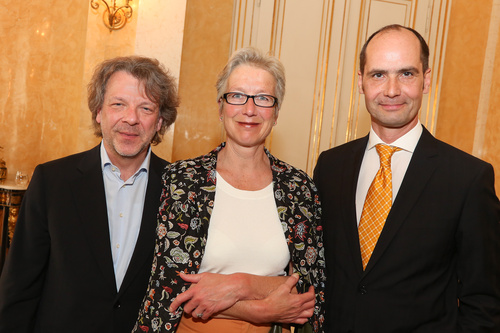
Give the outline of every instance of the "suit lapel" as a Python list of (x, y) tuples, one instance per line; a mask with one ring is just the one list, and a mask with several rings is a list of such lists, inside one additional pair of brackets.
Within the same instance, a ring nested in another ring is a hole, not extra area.
[(395, 201), (388, 216), (385, 224), (376, 246), (364, 273), (367, 274), (383, 254), (410, 212), (421, 194), (438, 164), (438, 153), (435, 145), (436, 139), (423, 127), (423, 132), (416, 147), (406, 173)]
[(86, 153), (77, 168), (81, 173), (81, 177), (78, 178), (70, 185), (74, 194), (75, 202), (76, 212), (81, 218), (82, 229), (87, 239), (88, 246), (103, 275), (104, 279), (109, 286), (110, 290), (116, 291), (116, 286), (111, 249), (104, 184), (102, 176), (102, 169), (100, 163), (100, 145)]
[(143, 267), (145, 262), (150, 262), (154, 255), (154, 250), (157, 220), (157, 216), (159, 208), (161, 189), (161, 175), (166, 164), (162, 162), (162, 160), (152, 153), (151, 157), (147, 187), (140, 230), (136, 245), (126, 273), (120, 289), (119, 294), (123, 293), (131, 283), (139, 271)]
[(352, 148), (352, 153), (344, 160), (343, 169), (341, 172), (343, 176), (342, 186), (343, 198), (342, 207), (348, 207), (342, 211), (344, 215), (341, 220), (348, 222), (343, 224), (345, 234), (347, 235), (352, 261), (355, 265), (357, 273), (361, 276), (363, 272), (359, 242), (356, 213), (356, 192), (358, 179), (362, 161), (368, 140), (368, 135), (360, 140), (356, 141)]

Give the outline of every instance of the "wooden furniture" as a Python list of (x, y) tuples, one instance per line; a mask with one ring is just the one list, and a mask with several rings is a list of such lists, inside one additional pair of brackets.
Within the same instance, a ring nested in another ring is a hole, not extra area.
[(23, 196), (27, 188), (27, 184), (23, 185), (16, 184), (14, 181), (7, 180), (0, 183), (0, 207), (3, 211), (2, 218), (0, 222), (0, 274), (1, 274), (7, 253), (8, 248), (13, 235), (19, 209)]

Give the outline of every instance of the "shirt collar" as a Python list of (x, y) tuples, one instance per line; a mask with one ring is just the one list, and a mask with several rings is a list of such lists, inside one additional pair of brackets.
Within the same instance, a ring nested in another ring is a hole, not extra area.
[[(105, 167), (109, 165), (113, 165), (109, 158), (109, 157), (102, 141), (101, 142), (100, 148), (101, 162), (101, 166), (103, 171)], [(144, 160), (139, 168), (135, 173), (134, 176), (136, 176), (139, 172), (144, 171), (146, 171), (146, 173), (149, 173), (149, 169), (151, 156), (151, 147), (148, 147), (148, 152)]]
[[(419, 119), (418, 122), (414, 128), (413, 128), (407, 133), (389, 145), (392, 146), (397, 147), (408, 152), (413, 153), (423, 131), (422, 125), (421, 124)], [(369, 150), (376, 146), (375, 145), (380, 143), (387, 144), (380, 139), (373, 129), (372, 127), (369, 134), (369, 139), (367, 147), (367, 150)]]

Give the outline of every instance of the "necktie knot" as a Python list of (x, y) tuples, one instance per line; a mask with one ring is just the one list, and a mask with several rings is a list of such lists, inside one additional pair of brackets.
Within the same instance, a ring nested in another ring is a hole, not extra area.
[(391, 163), (391, 158), (394, 153), (399, 150), (400, 150), (400, 148), (387, 145), (383, 144), (377, 144), (376, 147), (377, 152), (380, 158), (380, 165), (384, 167), (390, 167)]

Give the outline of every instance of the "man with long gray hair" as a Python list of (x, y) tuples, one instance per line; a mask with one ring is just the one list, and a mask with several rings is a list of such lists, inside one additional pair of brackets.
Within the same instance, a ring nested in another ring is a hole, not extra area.
[(134, 56), (106, 60), (97, 67), (88, 88), (88, 102), (96, 134), (103, 139), (94, 149), (37, 166), (22, 203), (13, 240), (0, 281), (0, 333), (51, 332), (55, 333), (130, 332), (132, 328), (149, 279), (154, 245), (156, 223), (161, 185), (161, 172), (168, 163), (152, 153), (150, 146), (160, 142), (164, 132), (176, 119), (178, 100), (175, 80), (156, 59)]

